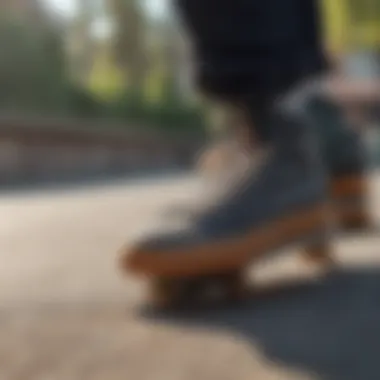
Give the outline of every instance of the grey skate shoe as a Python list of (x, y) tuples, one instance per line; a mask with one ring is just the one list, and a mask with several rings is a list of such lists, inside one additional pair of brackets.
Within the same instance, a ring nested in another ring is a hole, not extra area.
[(141, 275), (167, 279), (192, 278), (204, 276), (223, 275), (240, 271), (252, 261), (290, 244), (307, 244), (311, 241), (326, 241), (330, 215), (326, 189), (326, 177), (314, 134), (315, 129), (306, 116), (305, 107), (292, 100), (282, 102), (273, 109), (270, 119), (274, 131), (271, 152), (266, 162), (257, 170), (248, 171), (228, 192), (181, 228), (146, 238), (132, 246), (123, 253), (122, 264), (124, 269)]
[(324, 161), (328, 171), (329, 181), (330, 195), (334, 205), (334, 210), (335, 216), (342, 230), (347, 230), (366, 229), (370, 228), (371, 220), (367, 202), (368, 200), (368, 185), (366, 148), (359, 130), (350, 125), (344, 117), (342, 110), (330, 100), (322, 97), (317, 97), (309, 104), (309, 112), (314, 118), (318, 124), (317, 132), (321, 146), (321, 150)]

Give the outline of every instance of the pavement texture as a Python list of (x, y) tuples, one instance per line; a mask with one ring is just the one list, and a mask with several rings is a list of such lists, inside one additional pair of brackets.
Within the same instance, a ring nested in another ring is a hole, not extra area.
[[(128, 183), (121, 182), (67, 190), (41, 191), (2, 194), (0, 200), (0, 380), (11, 380), (237, 380), (286, 380), (307, 379), (380, 380), (380, 235), (375, 229), (364, 234), (341, 237), (335, 243), (339, 270), (326, 276), (321, 276), (299, 259), (296, 252), (290, 252), (252, 268), (253, 278), (263, 287), (284, 281), (297, 280), (297, 286), (280, 286), (266, 296), (248, 300), (241, 306), (227, 305), (214, 309), (162, 313), (146, 308), (146, 284), (140, 280), (120, 274), (117, 267), (117, 250), (149, 226), (155, 225), (167, 207), (190, 199), (200, 188), (196, 179), (183, 176), (176, 178)], [(375, 220), (380, 209), (380, 178), (373, 176), (371, 204)]]

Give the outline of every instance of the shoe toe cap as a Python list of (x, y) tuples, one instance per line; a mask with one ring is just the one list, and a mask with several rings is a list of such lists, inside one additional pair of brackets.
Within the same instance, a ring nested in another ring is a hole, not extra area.
[(180, 249), (184, 247), (188, 248), (200, 241), (196, 236), (187, 232), (188, 233), (178, 233), (156, 234), (140, 240), (131, 245), (131, 246), (123, 251), (121, 266), (125, 269), (134, 272), (144, 272), (157, 265), (172, 255), (180, 254)]

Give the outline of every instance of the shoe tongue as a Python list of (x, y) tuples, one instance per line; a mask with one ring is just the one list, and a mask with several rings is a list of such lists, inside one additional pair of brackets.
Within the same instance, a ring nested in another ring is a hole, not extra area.
[(267, 160), (272, 150), (266, 148), (264, 149), (256, 149), (253, 155), (239, 149), (226, 159), (222, 165), (218, 165), (215, 172), (206, 171), (202, 173), (204, 176), (199, 183), (200, 187), (198, 187), (185, 208), (187, 211), (182, 212), (174, 219), (183, 221), (188, 220), (193, 220), (202, 217), (207, 211), (216, 207), (224, 200), (236, 195), (244, 187), (244, 183), (249, 183)]
[(212, 206), (219, 203), (222, 200), (239, 191), (240, 188), (243, 187), (245, 182), (252, 179), (256, 172), (259, 172), (263, 164), (267, 161), (267, 157), (270, 153), (270, 149), (257, 149), (254, 154), (249, 154), (241, 150), (228, 160), (219, 172), (219, 173), (211, 178), (207, 179), (204, 184), (204, 193), (202, 197), (205, 201), (206, 206)]

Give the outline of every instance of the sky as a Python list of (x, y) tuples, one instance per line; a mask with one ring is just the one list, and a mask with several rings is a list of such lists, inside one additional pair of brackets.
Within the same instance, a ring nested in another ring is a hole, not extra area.
[(75, 4), (75, 0), (42, 0), (46, 3), (56, 11), (64, 14), (70, 16), (74, 14), (75, 14), (75, 8), (76, 8)]
[[(77, 0), (42, 0), (48, 7), (53, 9), (55, 13), (56, 12), (62, 15), (67, 17), (71, 17), (75, 15), (77, 8)], [(108, 36), (112, 29), (109, 23), (106, 19), (98, 19), (93, 26), (92, 32), (97, 36), (102, 38)], [(168, 0), (145, 0), (147, 4), (147, 8), (150, 13), (154, 16), (158, 16), (165, 12), (166, 5)]]
[[(76, 0), (42, 0), (46, 3), (56, 11), (65, 15), (70, 16), (74, 15), (76, 10)], [(154, 15), (160, 14), (165, 11), (165, 6), (166, 0), (147, 0), (148, 4), (148, 8), (150, 12)]]

